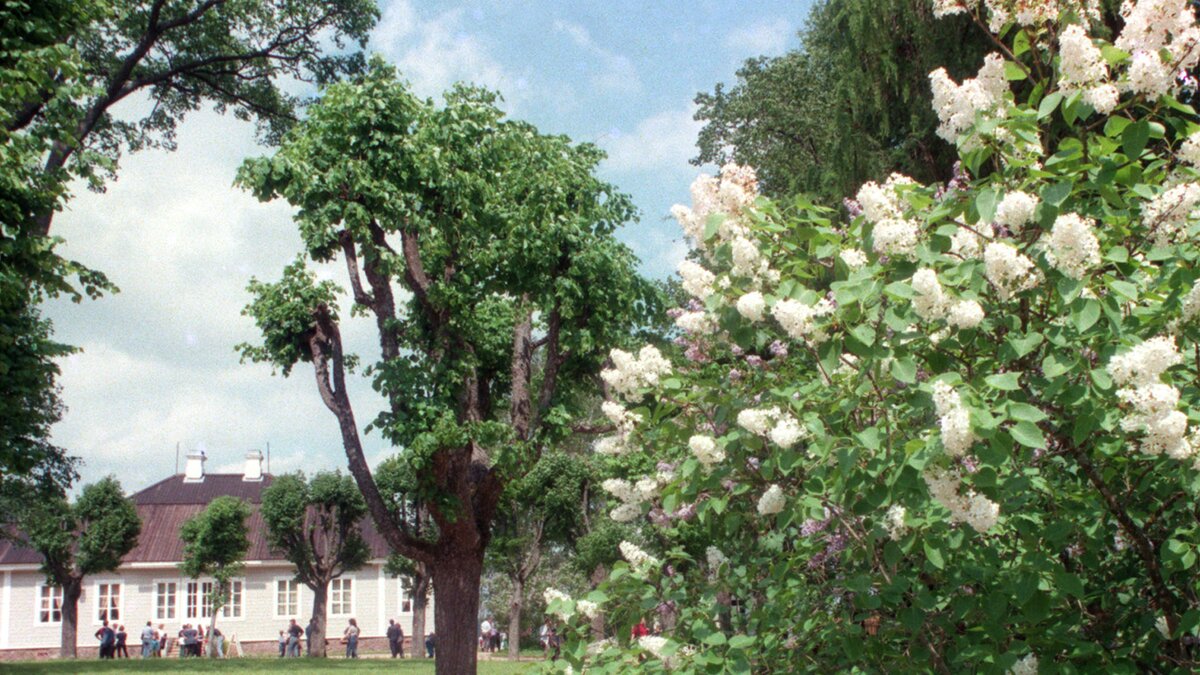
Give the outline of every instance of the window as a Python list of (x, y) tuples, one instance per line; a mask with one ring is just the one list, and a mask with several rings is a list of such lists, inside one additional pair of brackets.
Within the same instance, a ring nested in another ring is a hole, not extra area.
[(97, 622), (106, 620), (111, 621), (121, 621), (120, 607), (121, 603), (121, 583), (103, 583), (98, 585), (97, 592), (97, 613), (96, 618)]
[(352, 579), (346, 578), (339, 578), (331, 581), (330, 586), (330, 614), (344, 616), (353, 614), (353, 597)]
[(299, 582), (294, 579), (278, 579), (276, 589), (276, 617), (281, 618), (293, 617), (299, 614)]
[(399, 594), (398, 592), (400, 611), (402, 613), (412, 613), (412, 601), (409, 577), (399, 577)]
[(42, 585), (39, 591), (39, 623), (60, 623), (62, 619), (62, 614), (63, 592), (61, 587), (56, 586)]
[(242, 618), (243, 581), (239, 580), (235, 580), (230, 582), (229, 592), (226, 603), (222, 609), (222, 615), (226, 618), (238, 619)]
[(177, 595), (178, 587), (176, 582), (157, 582), (155, 593), (156, 620), (172, 620), (176, 618)]
[(211, 617), (211, 598), (213, 586), (212, 582), (188, 581), (186, 587), (186, 618), (190, 619), (205, 618)]

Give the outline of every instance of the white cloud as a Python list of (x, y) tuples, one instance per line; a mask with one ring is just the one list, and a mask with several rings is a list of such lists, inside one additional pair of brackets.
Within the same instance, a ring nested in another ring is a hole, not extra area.
[(696, 107), (690, 104), (680, 109), (663, 111), (641, 120), (631, 132), (608, 136), (597, 141), (609, 154), (604, 167), (617, 171), (663, 171), (692, 173), (695, 169), (687, 163), (697, 153), (695, 145), (702, 123), (693, 119)]
[(396, 0), (388, 4), (372, 34), (369, 47), (382, 53), (399, 68), (403, 77), (412, 83), (415, 91), (421, 96), (436, 97), (456, 82), (469, 82), (501, 91), (512, 108), (519, 102), (525, 89), (526, 77), (508, 72), (493, 55), (487, 45), (475, 34), (467, 30), (463, 10), (451, 10), (427, 19), (420, 16), (409, 0)]
[(629, 58), (605, 48), (597, 43), (585, 27), (575, 23), (557, 19), (554, 23), (554, 30), (567, 36), (579, 47), (596, 59), (600, 67), (599, 72), (590, 77), (593, 87), (604, 91), (627, 94), (636, 93), (643, 88), (636, 68)]
[(735, 29), (725, 38), (725, 46), (740, 58), (745, 58), (762, 55), (772, 56), (784, 53), (793, 34), (791, 23), (787, 19), (781, 18), (766, 19)]

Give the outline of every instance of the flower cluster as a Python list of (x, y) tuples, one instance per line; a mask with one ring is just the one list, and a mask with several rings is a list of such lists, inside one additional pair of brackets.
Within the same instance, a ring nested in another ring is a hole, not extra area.
[(1113, 46), (1132, 54), (1124, 88), (1154, 98), (1170, 92), (1176, 84), (1176, 72), (1195, 67), (1200, 57), (1196, 44), (1200, 41), (1200, 29), (1196, 25), (1195, 11), (1187, 0), (1126, 0), (1120, 9), (1125, 24)]
[(675, 319), (675, 325), (685, 332), (694, 335), (705, 335), (713, 333), (716, 329), (716, 321), (714, 317), (706, 311), (700, 310), (696, 311), (683, 312)]
[(995, 288), (1000, 299), (1006, 300), (1016, 293), (1036, 287), (1040, 282), (1041, 276), (1034, 263), (1010, 244), (1006, 242), (993, 241), (987, 245), (984, 251), (985, 275)]
[(959, 329), (974, 328), (984, 319), (984, 311), (977, 301), (969, 300), (956, 301), (944, 292), (935, 272), (931, 269), (923, 268), (915, 273), (912, 279), (912, 286), (914, 290), (913, 307), (918, 316), (927, 321), (935, 321), (944, 319), (952, 326)]
[(657, 569), (661, 566), (661, 561), (655, 557), (649, 554), (631, 542), (623, 541), (619, 545), (619, 549), (623, 558), (627, 561), (635, 572), (642, 574)]
[(1181, 239), (1186, 232), (1188, 222), (1197, 219), (1197, 208), (1200, 204), (1200, 183), (1183, 183), (1170, 188), (1143, 205), (1142, 214), (1143, 225), (1149, 230), (1156, 246), (1165, 246)]
[(1081, 279), (1089, 269), (1100, 263), (1100, 245), (1094, 231), (1095, 221), (1085, 218), (1073, 213), (1066, 213), (1057, 217), (1050, 233), (1045, 242), (1047, 249), (1047, 259), (1052, 265), (1071, 278)]
[(937, 134), (949, 143), (954, 143), (975, 124), (977, 114), (989, 118), (996, 118), (1006, 116), (1005, 95), (1009, 90), (1004, 70), (1004, 58), (994, 53), (988, 55), (976, 77), (964, 80), (961, 85), (955, 84), (943, 67), (933, 71), (929, 76), (933, 94), (933, 105), (940, 121)]
[(932, 469), (926, 471), (923, 476), (932, 498), (950, 511), (952, 521), (966, 523), (979, 533), (983, 533), (995, 526), (999, 518), (999, 505), (986, 497), (970, 489), (964, 494), (960, 494), (961, 478), (956, 470), (942, 470)]
[(852, 270), (856, 270), (865, 266), (869, 262), (864, 252), (856, 248), (843, 249), (839, 254), (839, 257), (848, 268)]
[(900, 540), (907, 531), (907, 527), (905, 523), (906, 511), (904, 506), (897, 504), (893, 504), (886, 512), (884, 522), (889, 538), (893, 540)]
[(710, 436), (702, 435), (693, 435), (689, 441), (689, 448), (694, 456), (707, 468), (709, 468), (725, 460), (725, 452), (718, 445), (715, 439)]
[(1038, 675), (1038, 660), (1035, 654), (1030, 653), (1015, 663), (1009, 671), (1010, 675)]
[[(1090, 20), (1097, 20), (1099, 16), (1099, 0), (984, 0), (983, 4), (987, 8), (989, 15), (989, 29), (995, 33), (999, 33), (1006, 23), (1013, 21), (1022, 26), (1031, 27), (1071, 14)], [(980, 0), (932, 0), (934, 17), (964, 13), (980, 4)]]
[(615, 368), (602, 370), (601, 379), (618, 394), (629, 400), (636, 400), (641, 393), (641, 389), (656, 386), (662, 376), (669, 374), (672, 369), (670, 362), (653, 346), (647, 345), (642, 348), (636, 356), (619, 349), (613, 349), (609, 354)]
[(829, 300), (822, 298), (811, 306), (800, 301), (786, 298), (775, 302), (770, 312), (792, 339), (803, 340), (808, 344), (813, 345), (819, 344), (827, 339), (828, 335), (824, 327), (817, 324), (817, 320), (831, 315), (835, 308)]
[(704, 267), (690, 260), (684, 260), (679, 264), (678, 269), (682, 282), (683, 289), (697, 299), (703, 301), (713, 292), (713, 284), (715, 280), (715, 275)]
[(654, 499), (658, 494), (659, 487), (657, 479), (644, 477), (635, 483), (631, 483), (627, 480), (616, 478), (607, 479), (601, 485), (604, 490), (618, 499), (621, 503), (610, 512), (610, 517), (616, 522), (628, 522), (633, 520), (641, 514), (641, 503)]
[(1061, 72), (1059, 86), (1065, 92), (1082, 91), (1084, 100), (1101, 114), (1108, 114), (1117, 106), (1119, 93), (1115, 85), (1108, 82), (1109, 72), (1101, 50), (1095, 46), (1083, 27), (1076, 23), (1067, 27), (1059, 36)]
[(691, 185), (692, 206), (674, 205), (671, 213), (699, 249), (705, 250), (705, 229), (710, 215), (721, 214), (725, 217), (719, 230), (722, 240), (728, 240), (745, 232), (746, 228), (741, 222), (742, 212), (753, 204), (758, 194), (757, 178), (753, 169), (730, 163), (722, 167), (719, 178), (702, 174)]
[(1129, 351), (1110, 360), (1108, 370), (1117, 384), (1123, 387), (1117, 391), (1118, 398), (1131, 409), (1120, 423), (1126, 432), (1143, 432), (1140, 450), (1149, 455), (1166, 454), (1172, 458), (1182, 460), (1192, 457), (1196, 451), (1196, 441), (1187, 437), (1188, 421), (1186, 414), (1178, 410), (1181, 392), (1173, 386), (1160, 381), (1165, 370), (1183, 361), (1172, 337), (1162, 336), (1143, 342)]
[(759, 322), (763, 320), (766, 307), (766, 302), (762, 293), (757, 291), (751, 291), (741, 296), (736, 303), (736, 308), (741, 316), (753, 322)]
[(785, 449), (792, 447), (796, 442), (808, 436), (807, 430), (793, 417), (784, 413), (777, 407), (766, 409), (746, 409), (738, 413), (737, 422), (740, 427), (758, 436), (765, 436), (777, 445)]
[(968, 409), (962, 404), (960, 396), (950, 385), (943, 381), (938, 381), (933, 384), (933, 399), (939, 420), (942, 443), (948, 455), (955, 457), (963, 456), (978, 437), (971, 431)]
[(786, 503), (786, 498), (781, 488), (777, 484), (772, 484), (760, 497), (757, 504), (757, 510), (760, 515), (771, 515), (776, 514), (782, 511)]
[(873, 237), (873, 251), (883, 255), (902, 257), (913, 257), (919, 243), (920, 227), (919, 222), (905, 217), (905, 204), (902, 193), (906, 189), (917, 184), (912, 179), (894, 172), (882, 186), (872, 181), (863, 185), (857, 195), (857, 200), (861, 205), (864, 217), (874, 225)]
[(997, 206), (995, 214), (995, 222), (1014, 233), (1019, 233), (1025, 225), (1033, 221), (1036, 209), (1039, 203), (1038, 197), (1022, 191), (1012, 191), (1005, 194)]

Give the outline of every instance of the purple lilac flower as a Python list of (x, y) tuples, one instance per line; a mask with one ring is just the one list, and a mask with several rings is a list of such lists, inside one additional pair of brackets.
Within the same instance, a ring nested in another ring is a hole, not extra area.
[(844, 206), (847, 210), (851, 218), (857, 217), (863, 213), (861, 205), (858, 201), (850, 198), (844, 198), (843, 203)]
[(748, 365), (754, 368), (760, 368), (763, 366), (764, 362), (760, 356), (752, 354), (752, 355), (747, 356), (745, 360)]
[(786, 345), (781, 340), (774, 340), (769, 348), (770, 353), (775, 357), (780, 358), (784, 358), (788, 356), (788, 350)]

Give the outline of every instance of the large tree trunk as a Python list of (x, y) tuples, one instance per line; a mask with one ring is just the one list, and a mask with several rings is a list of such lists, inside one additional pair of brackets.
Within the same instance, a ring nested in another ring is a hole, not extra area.
[(481, 545), (454, 546), (452, 541), (447, 543), (433, 568), (433, 581), (435, 595), (436, 675), (463, 675), (476, 672), (477, 662), (476, 620), (478, 616), (480, 583), (483, 564), (483, 550)]
[(319, 657), (323, 658), (327, 656), (326, 642), (327, 626), (327, 616), (328, 584), (310, 587), (313, 592), (313, 606), (312, 617), (315, 621), (315, 628), (307, 646), (307, 654), (311, 657)]
[(509, 659), (518, 659), (520, 646), (521, 613), (523, 605), (524, 579), (516, 577), (510, 577), (513, 586), (510, 598), (508, 636), (509, 641), (508, 650)]
[(63, 591), (63, 604), (61, 610), (61, 636), (60, 657), (72, 659), (77, 658), (78, 603), (82, 589), (82, 579), (75, 579), (62, 585)]
[[(423, 658), (426, 654), (424, 643), (426, 631), (426, 620), (428, 596), (430, 581), (430, 576), (419, 571), (413, 578), (413, 586), (412, 605), (413, 617), (411, 639), (411, 655), (415, 658)], [(418, 571), (424, 568), (424, 564), (417, 563)]]

